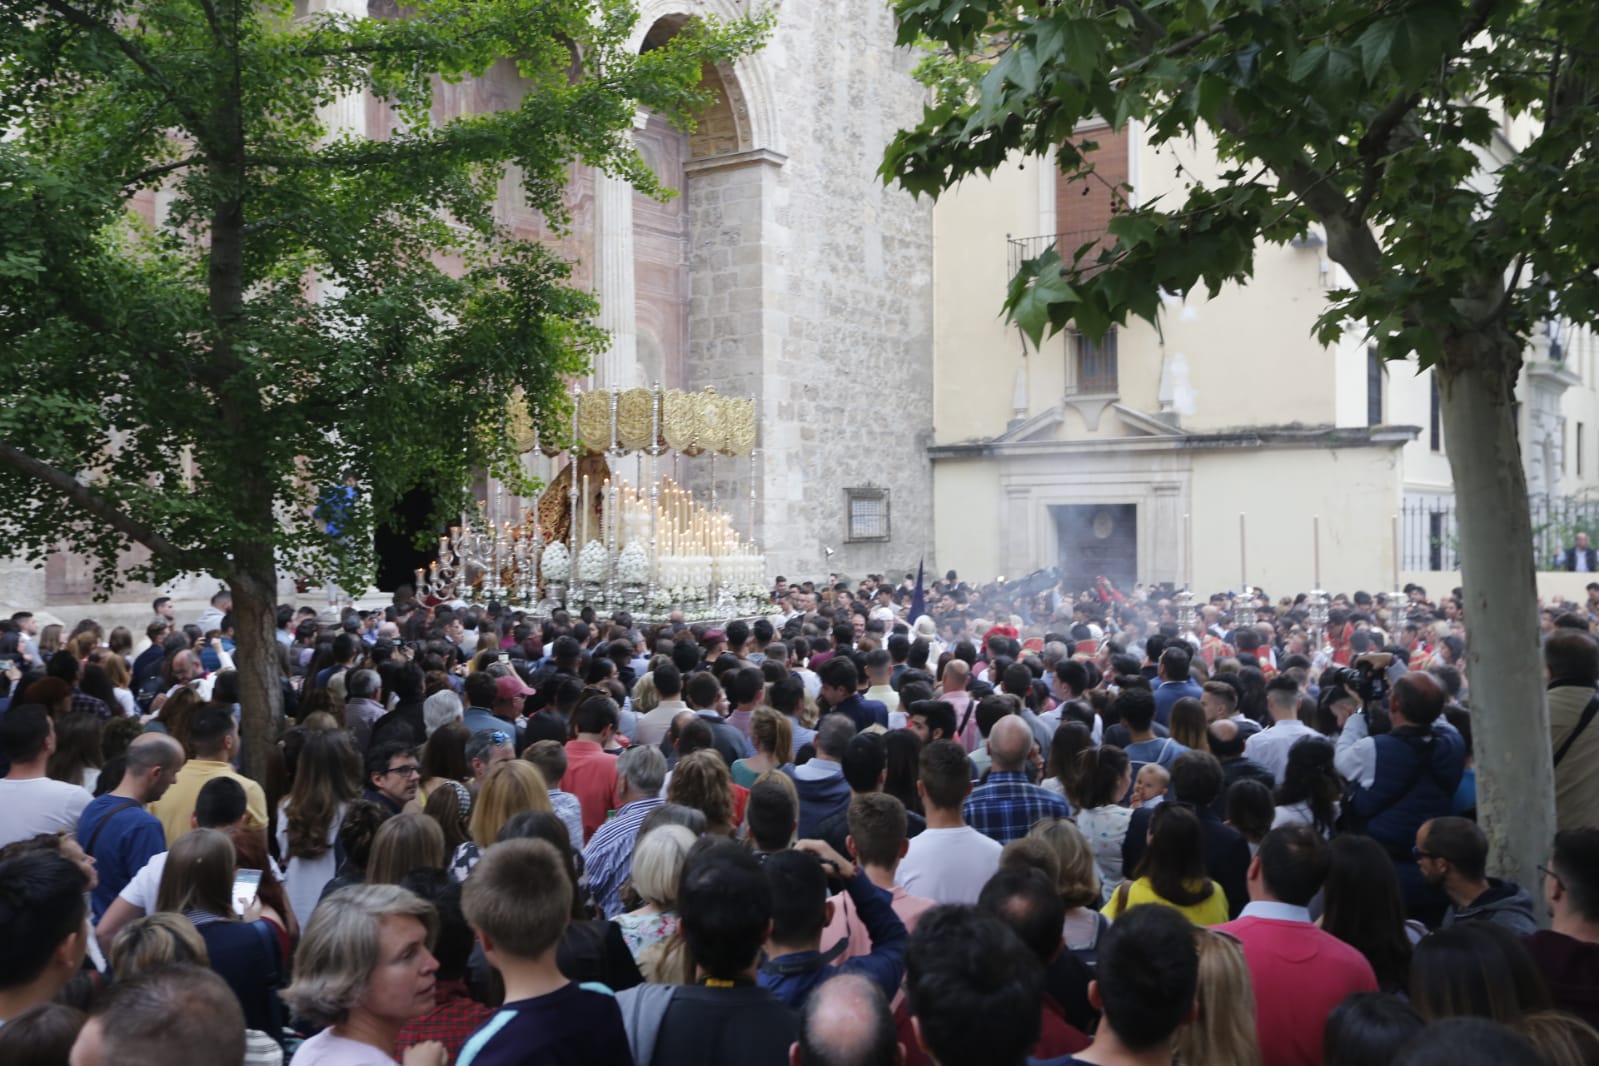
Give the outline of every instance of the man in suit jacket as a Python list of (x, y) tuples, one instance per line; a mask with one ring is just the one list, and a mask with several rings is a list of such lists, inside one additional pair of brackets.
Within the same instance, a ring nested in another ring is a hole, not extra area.
[(1599, 551), (1591, 547), (1588, 534), (1583, 531), (1576, 534), (1574, 546), (1563, 551), (1556, 561), (1556, 569), (1575, 572), (1599, 573)]
[[(1207, 875), (1221, 887), (1227, 896), (1230, 917), (1236, 918), (1248, 901), (1247, 874), (1251, 859), (1248, 843), (1238, 831), (1225, 824), (1212, 808), (1225, 780), (1224, 770), (1216, 757), (1206, 752), (1189, 751), (1177, 758), (1171, 768), (1170, 792), (1172, 799), (1193, 805), (1202, 823), (1205, 839), (1205, 866)], [(1149, 823), (1154, 807), (1135, 810), (1129, 822), (1122, 849), (1123, 869), (1131, 879), (1145, 851)]]

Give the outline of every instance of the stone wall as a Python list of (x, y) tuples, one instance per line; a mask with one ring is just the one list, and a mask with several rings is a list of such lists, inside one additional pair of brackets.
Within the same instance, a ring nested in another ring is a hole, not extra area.
[[(843, 0), (780, 3), (773, 37), (761, 52), (706, 77), (723, 89), (722, 99), (693, 135), (670, 134), (645, 118), (638, 135), (647, 156), (667, 180), (681, 180), (682, 198), (664, 205), (632, 197), (629, 258), (638, 288), (618, 333), (631, 330), (643, 340), (639, 362), (669, 385), (757, 398), (760, 433), (753, 524), (748, 460), (717, 462), (718, 499), (742, 532), (752, 526), (770, 561), (770, 575), (809, 577), (835, 570), (852, 576), (933, 563), (931, 468), (927, 455), (933, 419), (931, 205), (885, 186), (876, 174), (887, 138), (919, 116), (924, 94), (909, 75), (915, 56), (894, 46), (894, 23), (886, 5)], [(595, 174), (575, 165), (566, 198), (571, 226), (559, 233), (518, 194), (514, 170), (502, 184), (498, 216), (517, 236), (550, 242), (574, 264), (573, 285), (597, 288), (605, 252), (597, 238)], [(436, 117), (513, 106), (523, 89), (510, 64), (499, 64), (484, 77), (439, 87)], [(892, 536), (886, 541), (848, 543), (846, 488), (869, 486), (890, 490)], [(641, 0), (641, 35), (707, 11), (726, 18), (744, 13), (733, 0)], [(78, 595), (51, 595), (27, 564), (0, 564), (0, 600), (24, 606), (81, 601)], [(386, 137), (393, 117), (374, 100), (347, 124), (371, 137)], [(710, 462), (704, 457), (680, 463), (685, 482), (709, 494)], [(147, 602), (153, 590), (137, 586), (117, 594), (120, 602)], [(160, 207), (147, 195), (137, 205), (150, 218)]]
[[(914, 57), (893, 46), (894, 27), (886, 6), (829, 0), (782, 6), (772, 41), (754, 60), (773, 87), (777, 127), (767, 144), (747, 144), (741, 153), (691, 160), (685, 193), (689, 212), (691, 285), (687, 384), (759, 397), (761, 428), (759, 537), (775, 573), (812, 576), (832, 569), (853, 575), (910, 566), (931, 549), (931, 477), (926, 451), (932, 420), (930, 206), (884, 185), (876, 174), (888, 136), (919, 116), (923, 93), (909, 76)], [(870, 485), (891, 490), (891, 538), (885, 542), (846, 542), (846, 488)], [(719, 484), (719, 495), (747, 491), (747, 473)]]

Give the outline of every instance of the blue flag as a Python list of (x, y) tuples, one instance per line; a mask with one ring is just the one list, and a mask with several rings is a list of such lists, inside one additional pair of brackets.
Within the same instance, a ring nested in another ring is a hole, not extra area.
[(926, 607), (924, 585), (924, 561), (919, 561), (916, 582), (908, 615), (908, 621), (914, 626), (915, 621), (922, 615), (926, 613)]

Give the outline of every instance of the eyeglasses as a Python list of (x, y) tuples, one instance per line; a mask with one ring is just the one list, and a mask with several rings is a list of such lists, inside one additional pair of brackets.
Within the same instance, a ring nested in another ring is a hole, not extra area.
[(1434, 859), (1440, 859), (1443, 857), (1438, 854), (1426, 851), (1417, 846), (1413, 846), (1411, 849), (1412, 856), (1418, 860), (1423, 858)]
[(406, 777), (413, 776), (419, 776), (421, 772), (421, 767), (417, 764), (413, 764), (391, 767), (384, 772), (388, 774), (399, 774)]
[(1534, 867), (1542, 878), (1551, 878), (1564, 889), (1564, 883), (1560, 875), (1547, 866), (1541, 865)]

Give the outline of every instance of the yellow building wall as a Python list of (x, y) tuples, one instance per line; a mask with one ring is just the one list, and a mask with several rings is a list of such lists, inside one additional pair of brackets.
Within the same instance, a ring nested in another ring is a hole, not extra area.
[[(1141, 449), (949, 459), (935, 462), (936, 549), (939, 568), (957, 567), (963, 579), (982, 582), (1057, 565), (1059, 548), (1049, 507), (1054, 504), (1134, 504), (1137, 509), (1138, 582), (1146, 584), (1190, 580), (1197, 594), (1238, 588), (1246, 580), (1276, 596), (1310, 590), (1316, 578), (1313, 517), (1321, 517), (1321, 581), (1330, 591), (1383, 590), (1392, 580), (1394, 557), (1391, 515), (1397, 512), (1400, 490), (1398, 450), (1379, 447), (1324, 449), (1265, 447), (1189, 451), (1146, 446)], [(1245, 555), (1240, 561), (1240, 514), (1244, 515)]]
[[(991, 437), (1003, 431), (1012, 414), (1018, 370), (1024, 369), (1021, 335), (1004, 321), (1003, 307), (1009, 276), (1007, 235), (1022, 238), (1039, 233), (1039, 160), (1008, 162), (987, 179), (971, 178), (943, 195), (934, 209), (934, 277), (935, 441), (942, 444)], [(1024, 368), (1036, 377), (1031, 392), (1043, 409), (1058, 401), (1062, 384), (1061, 361), (1030, 353)]]
[[(1197, 506), (1193, 525), (1194, 591), (1205, 594), (1239, 586), (1246, 580), (1275, 597), (1312, 589), (1316, 578), (1314, 520), (1319, 515), (1321, 534), (1321, 582), (1328, 591), (1383, 590), (1394, 573), (1393, 514), (1397, 513), (1400, 496), (1398, 451), (1386, 448), (1292, 449), (1251, 452), (1211, 452), (1195, 458), (1193, 488)], [(1245, 515), (1245, 566), (1240, 566), (1239, 514)]]

